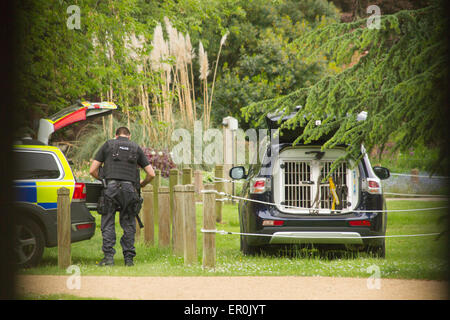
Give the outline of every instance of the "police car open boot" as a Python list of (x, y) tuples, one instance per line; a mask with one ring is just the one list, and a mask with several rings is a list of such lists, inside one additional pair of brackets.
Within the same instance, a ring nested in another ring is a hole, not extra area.
[(111, 257), (107, 257), (103, 258), (99, 263), (98, 266), (114, 266), (114, 259)]

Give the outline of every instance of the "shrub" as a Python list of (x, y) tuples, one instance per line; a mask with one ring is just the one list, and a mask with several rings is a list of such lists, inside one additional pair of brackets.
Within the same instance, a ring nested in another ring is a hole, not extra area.
[(164, 149), (165, 150), (159, 150), (152, 148), (146, 147), (142, 147), (142, 149), (154, 169), (159, 169), (161, 172), (161, 176), (168, 179), (170, 169), (176, 168), (176, 166), (172, 159), (170, 154), (168, 150)]

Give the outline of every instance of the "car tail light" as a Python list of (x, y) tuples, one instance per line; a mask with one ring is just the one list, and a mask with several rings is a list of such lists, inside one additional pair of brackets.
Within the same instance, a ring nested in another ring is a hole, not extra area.
[(381, 194), (382, 192), (381, 185), (379, 179), (368, 178), (367, 181), (367, 186), (366, 191), (372, 194)]
[(368, 220), (350, 220), (349, 223), (350, 226), (371, 226), (371, 222)]
[(86, 194), (86, 185), (83, 183), (77, 183), (79, 182), (75, 183), (75, 187), (73, 196), (73, 200), (79, 200), (77, 201), (84, 200), (85, 200), (87, 195)]
[(284, 223), (284, 221), (280, 220), (263, 220), (262, 225), (265, 226), (282, 226)]
[(86, 223), (82, 224), (78, 224), (75, 226), (77, 230), (87, 229), (92, 228), (94, 224), (92, 223)]
[(251, 180), (251, 182), (250, 193), (259, 194), (259, 193), (263, 193), (266, 191), (270, 190), (270, 180), (266, 178), (255, 178)]

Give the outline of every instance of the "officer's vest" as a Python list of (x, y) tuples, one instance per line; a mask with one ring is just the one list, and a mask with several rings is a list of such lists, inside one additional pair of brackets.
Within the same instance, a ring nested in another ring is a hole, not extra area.
[(104, 166), (104, 173), (105, 179), (114, 179), (125, 180), (133, 182), (136, 182), (137, 177), (136, 173), (137, 167), (137, 157), (138, 145), (130, 140), (120, 139), (107, 140), (110, 154), (107, 157)]

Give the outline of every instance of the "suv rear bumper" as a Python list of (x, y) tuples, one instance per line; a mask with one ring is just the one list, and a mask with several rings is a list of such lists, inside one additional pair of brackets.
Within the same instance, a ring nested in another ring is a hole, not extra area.
[(297, 231), (293, 232), (283, 231), (274, 232), (269, 244), (311, 243), (342, 244), (363, 244), (363, 239), (358, 232), (334, 232), (312, 231)]
[(249, 231), (249, 233), (265, 235), (263, 236), (247, 236), (248, 245), (255, 246), (259, 246), (273, 244), (349, 244), (370, 245), (374, 246), (381, 245), (384, 239), (383, 237), (378, 237), (386, 234), (382, 231), (375, 231), (370, 229), (370, 227), (330, 227), (328, 221), (324, 220), (321, 227), (264, 227), (257, 231)]

